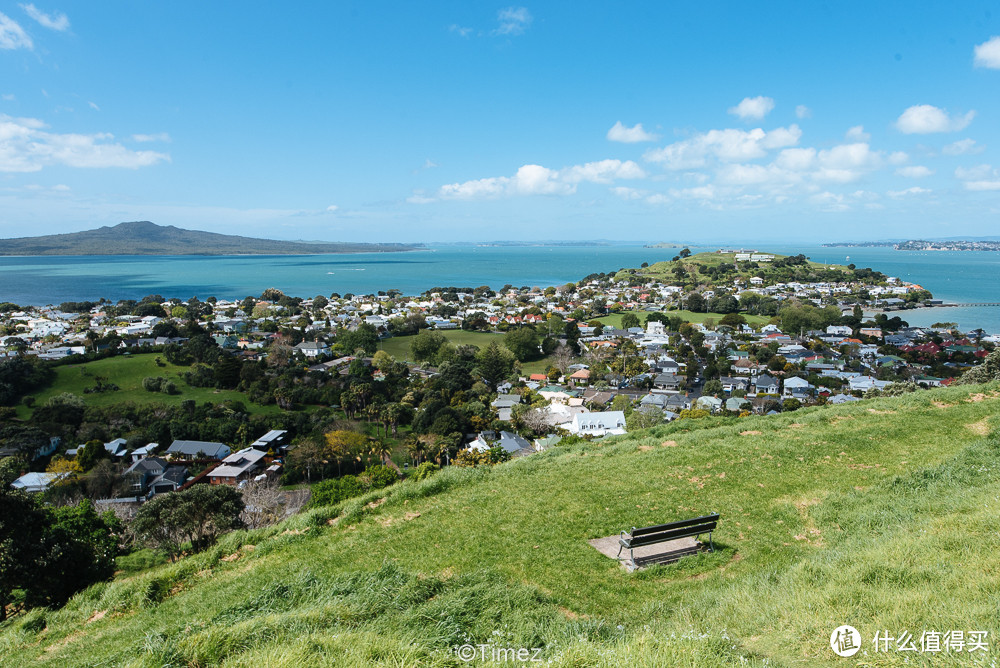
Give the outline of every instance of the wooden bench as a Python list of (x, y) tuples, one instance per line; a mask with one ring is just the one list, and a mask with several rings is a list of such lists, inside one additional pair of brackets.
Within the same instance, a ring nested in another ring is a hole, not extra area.
[[(618, 555), (620, 559), (622, 549), (629, 549), (629, 560), (632, 570), (638, 567), (634, 555), (635, 548), (667, 542), (689, 537), (697, 538), (706, 533), (709, 535), (709, 551), (715, 552), (712, 540), (712, 533), (716, 527), (719, 519), (719, 513), (709, 515), (671, 523), (641, 528), (632, 528), (631, 532), (621, 531)], [(689, 546), (641, 558), (642, 563), (672, 563), (684, 556), (698, 553), (702, 546), (697, 543), (693, 546)]]

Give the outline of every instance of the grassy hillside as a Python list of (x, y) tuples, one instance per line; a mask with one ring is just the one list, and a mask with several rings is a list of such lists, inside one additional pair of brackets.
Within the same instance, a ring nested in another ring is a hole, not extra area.
[[(541, 657), (558, 666), (730, 666), (919, 665), (931, 655), (871, 652), (874, 631), (988, 631), (991, 648), (999, 631), (1000, 441), (996, 432), (1000, 385), (954, 388), (764, 418), (683, 421), (621, 438), (552, 451), (489, 469), (448, 469), (422, 483), (406, 483), (339, 506), (303, 514), (274, 529), (231, 534), (211, 551), (91, 588), (60, 611), (36, 611), (0, 626), (0, 664), (7, 666), (280, 666), (347, 665), (354, 666), (467, 665), (448, 650), (454, 645), (488, 643), (497, 648), (542, 647)], [(715, 540), (719, 551), (631, 575), (585, 542), (632, 527), (689, 517), (715, 510), (723, 516)], [(829, 650), (830, 632), (845, 622), (861, 631), (867, 654), (841, 660)], [(933, 664), (988, 665), (992, 655), (968, 654)]]
[[(443, 330), (439, 332), (453, 345), (473, 345), (483, 349), (494, 341), (503, 346), (504, 334), (492, 332), (477, 332), (457, 330)], [(397, 360), (413, 362), (410, 346), (416, 335), (394, 337), (380, 341), (380, 348), (392, 355)], [(522, 372), (528, 374), (545, 372), (551, 363), (549, 357), (523, 363), (521, 364)]]
[[(281, 411), (275, 405), (261, 406), (251, 403), (242, 392), (194, 387), (187, 384), (181, 376), (192, 367), (174, 365), (165, 361), (162, 354), (148, 353), (134, 355), (118, 356), (81, 364), (67, 364), (55, 368), (56, 377), (47, 389), (34, 394), (36, 406), (40, 406), (53, 396), (66, 392), (78, 395), (89, 405), (104, 406), (123, 401), (127, 399), (139, 403), (161, 403), (175, 406), (188, 399), (201, 403), (207, 401), (218, 403), (228, 400), (242, 401), (251, 414), (277, 413)], [(158, 392), (146, 392), (142, 386), (142, 380), (146, 377), (164, 377), (174, 382), (180, 392), (174, 395)], [(95, 386), (98, 375), (119, 387), (119, 391), (85, 394), (85, 389)], [(27, 417), (32, 410), (22, 405), (18, 409), (20, 417)], [(165, 366), (158, 366), (155, 361), (159, 357)]]

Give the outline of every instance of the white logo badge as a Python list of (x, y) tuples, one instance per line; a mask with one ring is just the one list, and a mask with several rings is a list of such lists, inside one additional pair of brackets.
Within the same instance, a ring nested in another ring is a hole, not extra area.
[(838, 656), (845, 657), (850, 657), (857, 653), (861, 647), (861, 635), (854, 627), (847, 625), (843, 625), (836, 628), (832, 633), (830, 639), (830, 645), (833, 650)]

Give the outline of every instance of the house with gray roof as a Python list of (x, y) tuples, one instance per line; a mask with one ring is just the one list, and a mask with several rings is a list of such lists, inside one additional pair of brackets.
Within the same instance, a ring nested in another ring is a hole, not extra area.
[(226, 457), (231, 453), (231, 449), (224, 444), (216, 442), (210, 442), (183, 440), (174, 440), (165, 453), (173, 458), (186, 459), (222, 459)]

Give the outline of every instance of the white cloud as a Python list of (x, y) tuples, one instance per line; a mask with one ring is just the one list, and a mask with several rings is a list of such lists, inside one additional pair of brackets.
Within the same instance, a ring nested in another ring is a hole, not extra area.
[(1000, 171), (993, 168), (988, 164), (983, 164), (970, 168), (964, 168), (960, 167), (955, 170), (955, 176), (959, 179), (965, 181), (964, 185), (967, 190), (974, 191), (993, 191), (1000, 190)]
[(812, 113), (811, 109), (804, 105), (798, 105), (795, 110), (796, 115), (799, 119), (803, 119), (811, 117)]
[(5, 101), (14, 101), (17, 97), (13, 94), (2, 94), (4, 95), (0, 95), (0, 99), (4, 100)]
[(531, 13), (524, 7), (509, 7), (498, 11), (498, 19), (499, 25), (495, 33), (502, 35), (519, 35), (524, 33), (533, 20)]
[(996, 191), (1000, 190), (1000, 180), (995, 180), (989, 181), (983, 180), (985, 181), (974, 181), (966, 182), (965, 185), (966, 189), (972, 191)]
[(759, 128), (747, 131), (735, 129), (712, 130), (706, 133), (661, 148), (648, 150), (644, 156), (647, 161), (661, 163), (668, 169), (674, 170), (695, 168), (705, 166), (708, 157), (714, 157), (727, 162), (740, 162), (764, 157), (768, 150), (794, 146), (802, 135), (798, 126), (793, 124), (787, 128), (780, 128), (767, 132)]
[(100, 111), (100, 107), (95, 103), (91, 101), (92, 102), (88, 102), (88, 105), (93, 109), (97, 111)]
[(794, 171), (804, 171), (810, 169), (815, 162), (816, 156), (816, 148), (791, 148), (782, 150), (775, 161), (776, 165), (781, 168)]
[(922, 134), (959, 131), (968, 126), (975, 116), (975, 111), (970, 111), (963, 116), (950, 117), (946, 111), (931, 105), (915, 105), (906, 109), (896, 122), (897, 128), (902, 132), (908, 134)]
[(340, 208), (336, 205), (328, 205), (330, 206), (326, 207), (325, 211), (329, 213), (335, 213)]
[(899, 191), (888, 191), (887, 193), (890, 197), (899, 198), (911, 195), (917, 195), (929, 193), (931, 190), (915, 186), (913, 187)]
[(759, 96), (752, 98), (744, 98), (737, 106), (729, 108), (728, 113), (735, 115), (744, 120), (750, 119), (757, 120), (763, 119), (775, 106), (774, 100), (769, 97)]
[(956, 178), (963, 180), (980, 180), (987, 179), (995, 173), (992, 167), (988, 164), (984, 164), (969, 168), (958, 167), (955, 171)]
[(870, 140), (871, 136), (870, 134), (865, 132), (862, 125), (850, 127), (845, 135), (845, 138), (850, 141), (857, 142), (866, 142)]
[(610, 191), (617, 196), (626, 200), (637, 200), (641, 199), (646, 195), (645, 191), (623, 186), (610, 187)]
[(615, 159), (607, 159), (600, 161), (587, 163), (571, 167), (561, 171), (560, 178), (567, 183), (577, 183), (583, 181), (602, 183), (609, 183), (616, 179), (643, 179), (646, 175), (639, 165), (632, 161), (622, 161)]
[(615, 158), (572, 166), (558, 171), (538, 165), (530, 164), (520, 167), (513, 177), (493, 177), (443, 185), (437, 195), (442, 199), (490, 199), (505, 196), (532, 195), (569, 195), (575, 193), (579, 183), (586, 182), (609, 184), (618, 179), (636, 179), (645, 178), (646, 174), (639, 165), (632, 161), (622, 161)]
[(975, 66), (996, 69), (1000, 69), (1000, 36), (994, 36), (987, 41), (974, 47), (975, 59)]
[(713, 185), (709, 185), (690, 188), (679, 190), (670, 190), (672, 196), (680, 198), (688, 198), (702, 200), (710, 200), (715, 198), (717, 193)]
[(976, 141), (970, 138), (966, 138), (947, 145), (942, 149), (943, 153), (954, 156), (960, 155), (981, 153), (986, 148), (977, 144)]
[(58, 11), (48, 14), (41, 11), (32, 4), (20, 4), (21, 8), (33, 19), (42, 26), (46, 28), (61, 32), (68, 30), (70, 26), (69, 20), (66, 14)]
[(896, 174), (907, 178), (923, 178), (931, 175), (935, 172), (925, 166), (909, 166), (896, 169)]
[(653, 141), (659, 139), (658, 135), (647, 132), (643, 129), (642, 124), (638, 123), (633, 127), (624, 126), (620, 120), (607, 132), (606, 138), (611, 141), (626, 143), (633, 143)]
[(0, 114), (0, 172), (35, 172), (52, 165), (94, 168), (114, 167), (137, 168), (171, 160), (169, 155), (151, 151), (133, 151), (113, 142), (113, 135), (106, 133), (88, 135), (51, 133), (45, 130), (46, 126), (41, 120), (28, 118), (15, 118)]
[(155, 133), (153, 134), (136, 134), (132, 135), (132, 140), (139, 143), (158, 142), (170, 142), (171, 139), (168, 133)]
[(9, 50), (24, 48), (29, 50), (33, 48), (33, 43), (31, 39), (25, 32), (19, 24), (4, 14), (0, 12), (0, 49)]
[(448, 29), (452, 32), (459, 34), (462, 38), (468, 38), (471, 33), (474, 32), (473, 28), (460, 26), (456, 24), (451, 24)]
[(906, 163), (909, 159), (909, 155), (905, 152), (901, 151), (895, 151), (888, 156), (888, 162), (894, 165), (898, 165)]

